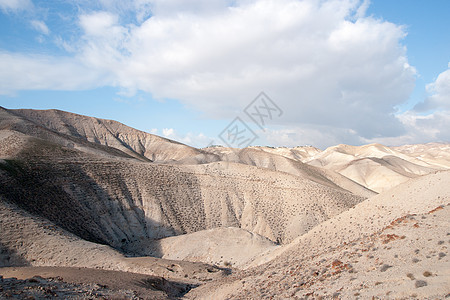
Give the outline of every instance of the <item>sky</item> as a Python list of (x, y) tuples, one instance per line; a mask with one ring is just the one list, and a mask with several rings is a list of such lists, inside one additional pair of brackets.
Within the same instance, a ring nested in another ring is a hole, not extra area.
[[(0, 0), (0, 106), (9, 108), (58, 109), (101, 118), (117, 120), (129, 126), (198, 147), (218, 144), (243, 147), (248, 145), (293, 146), (312, 145), (322, 149), (341, 143), (354, 145), (381, 143), (389, 146), (431, 142), (450, 142), (450, 17), (450, 1), (444, 0), (360, 0), (72, 0)], [(248, 136), (236, 138), (238, 132)]]

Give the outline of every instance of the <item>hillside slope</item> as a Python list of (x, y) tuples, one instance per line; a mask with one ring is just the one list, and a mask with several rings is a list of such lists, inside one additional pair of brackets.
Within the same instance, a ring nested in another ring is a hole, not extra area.
[[(86, 241), (43, 218), (35, 216), (0, 198), (0, 275), (5, 273), (4, 267), (36, 267), (41, 266), (86, 268), (138, 273), (163, 277), (187, 284), (195, 284), (226, 276), (229, 272), (213, 266), (201, 263), (178, 262), (150, 257), (129, 258), (108, 246)], [(127, 276), (118, 272), (115, 276)], [(100, 277), (92, 280), (103, 281)], [(85, 270), (85, 274), (89, 274), (89, 270)], [(59, 269), (54, 269), (56, 273)], [(21, 270), (15, 268), (12, 270)]]
[[(56, 132), (42, 126), (16, 114), (10, 110), (0, 107), (0, 135), (2, 142), (0, 145), (2, 148), (1, 156), (4, 157), (20, 152), (25, 140), (35, 138), (47, 142), (56, 144), (69, 149), (75, 149), (85, 153), (110, 159), (129, 159), (133, 158), (143, 161), (150, 161), (146, 158), (138, 155), (129, 155), (115, 148), (109, 147), (91, 142), (65, 134)], [(64, 159), (63, 154), (58, 157)]]
[[(249, 263), (254, 257), (278, 247), (274, 243), (266, 238), (259, 235), (240, 228), (232, 227), (221, 227), (212, 229), (200, 231), (193, 233), (165, 238), (149, 243), (148, 247), (139, 250), (156, 257), (160, 257), (166, 259), (209, 263), (209, 264), (239, 268)], [(138, 246), (142, 247), (142, 244)]]
[(53, 131), (117, 149), (131, 156), (142, 156), (155, 162), (172, 161), (176, 161), (188, 158), (198, 157), (199, 160), (205, 159), (210, 162), (215, 160), (214, 156), (206, 157), (201, 150), (167, 139), (132, 128), (115, 121), (84, 116), (58, 110), (35, 110), (21, 109), (19, 110), (10, 110), (14, 113)]
[[(370, 190), (350, 179), (334, 171), (309, 165), (304, 163), (299, 160), (295, 160), (287, 157), (287, 155), (274, 154), (276, 149), (257, 147), (250, 147), (242, 149), (235, 149), (223, 147), (211, 147), (204, 150), (214, 154), (219, 157), (221, 161), (228, 162), (238, 163), (251, 166), (255, 166), (275, 171), (283, 172), (308, 179), (319, 184), (349, 192), (366, 198), (377, 194)], [(288, 150), (282, 147), (283, 153)], [(269, 151), (269, 149), (274, 151)]]
[[(41, 274), (35, 267), (52, 266), (51, 274), (76, 274), (64, 267), (104, 269), (105, 283), (115, 270), (158, 276), (143, 285), (145, 289), (163, 285), (179, 291), (173, 294), (169, 290), (157, 289), (154, 297), (180, 296), (193, 286), (202, 285), (185, 296), (189, 298), (216, 299), (338, 297), (387, 298), (444, 298), (450, 289), (448, 229), (450, 225), (450, 171), (445, 171), (448, 152), (445, 144), (411, 145), (394, 149), (377, 144), (356, 147), (341, 145), (322, 151), (312, 147), (281, 148), (253, 147), (242, 149), (211, 147), (200, 150), (135, 130), (117, 122), (87, 117), (59, 111), (8, 110), (0, 108), (0, 261), (0, 266), (30, 267), (21, 269), (2, 269), (8, 274)], [(20, 280), (8, 279), (8, 284), (28, 285)], [(126, 280), (143, 276), (118, 274)], [(371, 189), (381, 192), (378, 196)]]
[(450, 172), (446, 171), (418, 178), (408, 182), (367, 200), (347, 211), (322, 223), (290, 244), (263, 256), (252, 265), (264, 264), (239, 273), (230, 278), (201, 287), (188, 295), (193, 298), (240, 299), (268, 297), (272, 296), (283, 298), (316, 296), (352, 298), (359, 296), (363, 298), (379, 297), (400, 298), (404, 297), (435, 298), (444, 298), (450, 289), (450, 268), (448, 232), (450, 216)]
[[(128, 244), (220, 227), (238, 227), (264, 236), (274, 241), (285, 243), (306, 232), (321, 222), (361, 202), (364, 198), (340, 189), (319, 184), (306, 178), (246, 165), (225, 162), (197, 165), (169, 165), (148, 163), (129, 158), (118, 157), (114, 159), (67, 147), (18, 133), (3, 135), (0, 150), (8, 152), (0, 154), (0, 158), (7, 158), (0, 163), (0, 177), (3, 183), (0, 187), (0, 196), (31, 213), (46, 218), (72, 233), (89, 241), (105, 244), (126, 251)], [(11, 136), (16, 142), (12, 143)]]

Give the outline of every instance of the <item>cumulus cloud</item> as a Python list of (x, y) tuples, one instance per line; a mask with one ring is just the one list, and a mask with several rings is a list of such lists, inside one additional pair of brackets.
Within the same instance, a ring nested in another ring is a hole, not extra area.
[(84, 31), (87, 37), (110, 37), (115, 29), (120, 29), (120, 27), (116, 26), (119, 18), (115, 15), (107, 12), (96, 12), (91, 14), (81, 15), (80, 18), (80, 26)]
[(426, 86), (427, 91), (430, 95), (425, 101), (415, 106), (416, 111), (424, 111), (436, 109), (441, 110), (445, 110), (450, 111), (450, 62), (447, 70), (439, 74), (436, 80)]
[[(204, 147), (209, 144), (213, 140), (202, 133), (197, 134), (189, 132), (190, 133), (184, 134), (179, 134), (175, 129), (171, 128), (165, 128), (163, 129), (162, 130), (162, 136), (166, 138), (180, 142), (186, 144), (190, 146), (201, 148)], [(154, 133), (155, 135), (158, 131), (154, 129)]]
[[(149, 1), (141, 0), (140, 3), (145, 2), (149, 3), (153, 14), (159, 16), (166, 16), (170, 15), (172, 16), (176, 15), (189, 13), (190, 14), (201, 14), (219, 12), (227, 8), (236, 2), (236, 1), (227, 0), (217, 0), (213, 1), (209, 0), (155, 0)], [(237, 1), (243, 3), (245, 1)]]
[(450, 63), (448, 69), (439, 74), (434, 82), (427, 84), (427, 91), (429, 95), (424, 102), (416, 106), (414, 109), (395, 116), (401, 122), (405, 129), (405, 134), (395, 137), (383, 137), (375, 139), (366, 139), (362, 142), (380, 142), (389, 145), (396, 145), (416, 143), (439, 142), (450, 142)]
[(434, 142), (446, 142), (450, 141), (450, 131), (447, 129), (450, 128), (450, 111), (439, 111), (426, 115), (421, 115), (412, 111), (408, 111), (397, 116), (399, 120), (405, 128), (406, 134), (395, 137), (380, 137), (373, 139), (362, 139), (362, 143), (371, 143), (375, 142), (384, 144), (390, 146), (397, 146), (406, 144), (410, 144)]
[[(400, 42), (405, 35), (403, 28), (394, 24), (362, 16), (358, 1), (330, 1), (326, 2), (286, 0), (275, 1), (263, 0), (259, 1), (239, 1), (233, 6), (227, 6), (225, 1), (218, 1), (207, 10), (195, 10), (196, 5), (172, 5), (153, 0), (154, 15), (139, 26), (117, 28), (123, 38), (119, 45), (113, 35), (107, 41), (89, 40), (89, 47), (84, 56), (94, 64), (106, 66), (116, 74), (117, 85), (131, 91), (144, 90), (159, 98), (175, 98), (214, 117), (222, 118), (231, 117), (248, 103), (262, 90), (266, 91), (286, 112), (281, 122), (288, 124), (326, 124), (330, 126), (354, 129), (360, 135), (368, 138), (380, 135), (397, 135), (402, 133), (403, 127), (393, 115), (394, 107), (407, 99), (414, 85), (414, 70), (408, 63), (404, 49)], [(110, 36), (108, 29), (103, 28), (103, 36)]]
[[(405, 49), (401, 43), (406, 34), (404, 28), (392, 23), (366, 16), (368, 1), (346, 0), (317, 1), (313, 0), (240, 0), (236, 1), (216, 0), (133, 0), (126, 5), (114, 0), (99, 0), (101, 11), (82, 11), (78, 23), (83, 33), (75, 46), (72, 66), (65, 60), (67, 68), (75, 68), (75, 72), (66, 69), (67, 80), (75, 83), (64, 85), (56, 70), (38, 81), (42, 84), (28, 85), (11, 81), (0, 90), (48, 88), (89, 88), (96, 85), (109, 85), (121, 88), (126, 95), (142, 90), (159, 99), (177, 99), (188, 106), (204, 112), (208, 118), (232, 118), (263, 90), (286, 112), (276, 122), (288, 128), (308, 128), (319, 130), (340, 128), (340, 132), (366, 139), (405, 135), (405, 127), (395, 115), (394, 107), (407, 100), (414, 86), (415, 70), (408, 63)], [(36, 68), (14, 70), (13, 78), (25, 76), (39, 77), (48, 66), (30, 57), (26, 57)], [(139, 22), (124, 22), (121, 14), (130, 10), (142, 15), (149, 12), (152, 16)], [(86, 69), (90, 81), (78, 77), (80, 64)], [(53, 63), (58, 63), (58, 58), (48, 58)]]
[[(46, 56), (32, 55), (34, 56), (5, 52), (0, 52), (0, 94), (9, 95), (14, 95), (17, 90), (75, 90), (93, 88), (106, 84), (106, 75), (91, 69), (84, 65), (83, 62), (77, 61), (71, 58), (58, 58)], [(103, 82), (99, 78), (105, 78)]]
[(32, 22), (31, 20), (31, 26), (36, 30), (41, 33), (45, 35), (47, 35), (51, 32), (50, 31), (46, 24), (42, 21), (37, 20), (33, 20)]
[(0, 9), (4, 12), (6, 13), (11, 12), (16, 12), (29, 9), (33, 7), (31, 0), (0, 0)]

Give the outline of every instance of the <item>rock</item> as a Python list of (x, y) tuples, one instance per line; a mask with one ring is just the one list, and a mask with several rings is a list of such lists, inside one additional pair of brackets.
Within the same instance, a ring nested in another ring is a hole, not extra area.
[(428, 285), (426, 281), (422, 280), (416, 280), (415, 285), (416, 289), (417, 288), (423, 287)]

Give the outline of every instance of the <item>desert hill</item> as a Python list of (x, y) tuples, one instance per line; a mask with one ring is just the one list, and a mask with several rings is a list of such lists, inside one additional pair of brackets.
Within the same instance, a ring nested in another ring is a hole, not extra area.
[(369, 144), (371, 145), (358, 146), (340, 145), (332, 147), (305, 160), (308, 164), (335, 171), (376, 192), (381, 192), (389, 189), (412, 178), (432, 173), (438, 170), (447, 169), (439, 165), (432, 164), (388, 147), (378, 144)]
[(429, 143), (427, 144), (409, 145), (405, 145), (397, 147), (392, 147), (392, 149), (425, 162), (431, 165), (439, 166), (441, 167), (450, 168), (450, 144), (438, 143)]
[[(155, 239), (220, 227), (238, 226), (276, 241), (289, 241), (326, 219), (351, 207), (365, 199), (348, 192), (324, 186), (300, 177), (244, 165), (224, 162), (188, 166), (151, 164), (134, 161), (116, 161), (88, 156), (80, 151), (61, 148), (57, 145), (36, 140), (30, 140), (19, 155), (2, 161), (0, 177), (3, 183), (0, 190), (4, 198), (35, 214), (46, 218), (89, 241), (104, 243), (124, 250), (129, 242), (136, 242), (142, 239)], [(57, 159), (57, 152), (73, 158), (71, 162)], [(52, 152), (51, 160), (44, 155)], [(297, 224), (293, 228), (287, 224)]]
[(407, 182), (389, 191), (373, 197), (357, 205), (353, 208), (323, 223), (291, 243), (262, 256), (254, 265), (261, 265), (239, 273), (231, 277), (200, 287), (187, 295), (193, 298), (237, 299), (260, 298), (285, 298), (314, 296), (318, 297), (367, 298), (371, 297), (406, 298), (440, 298), (448, 294), (450, 287), (450, 270), (448, 230), (450, 226), (450, 172), (447, 171), (418, 178)]
[[(238, 163), (267, 169), (275, 171), (284, 172), (304, 178), (306, 178), (317, 183), (334, 188), (341, 189), (366, 198), (376, 194), (372, 191), (350, 179), (334, 171), (309, 165), (304, 163), (300, 160), (294, 159), (287, 157), (292, 156), (285, 153), (303, 153), (305, 156), (312, 153), (318, 153), (318, 149), (314, 148), (306, 147), (306, 151), (297, 150), (301, 147), (294, 148), (292, 152), (287, 152), (285, 148), (250, 147), (242, 149), (237, 149), (222, 147), (205, 148), (205, 150), (214, 154), (223, 161)], [(276, 150), (280, 150), (286, 155), (278, 155)], [(300, 154), (295, 155), (300, 156)]]
[[(299, 146), (291, 148), (285, 147), (249, 146), (248, 149), (254, 149), (281, 156), (297, 161), (301, 161), (303, 162), (307, 160), (311, 157), (322, 152), (323, 151), (312, 146)], [(220, 146), (211, 146), (203, 149), (209, 152), (219, 155), (222, 159), (227, 160), (231, 160), (236, 159), (236, 156), (232, 153), (241, 150)]]
[(378, 144), (373, 144), (361, 146), (340, 145), (331, 147), (324, 151), (310, 146), (290, 148), (282, 147), (277, 148), (267, 147), (250, 147), (243, 149), (235, 149), (224, 147), (211, 147), (202, 149), (216, 155), (223, 161), (228, 161), (256, 166), (289, 173), (295, 175), (308, 176), (311, 180), (327, 185), (331, 184), (365, 197), (369, 197), (375, 192), (383, 192), (413, 178), (450, 168), (449, 144), (435, 144), (422, 145), (408, 145), (400, 147), (388, 147)]
[[(94, 118), (56, 110), (8, 110), (7, 112), (23, 118), (35, 126), (39, 126), (49, 131), (71, 138), (75, 138), (119, 150), (123, 153), (141, 160), (182, 164), (199, 164), (215, 162), (220, 160), (252, 165), (303, 176), (311, 171), (306, 172), (302, 162), (320, 168), (313, 171), (314, 175), (309, 178), (318, 181), (322, 184), (333, 185), (365, 197), (371, 196), (372, 191), (381, 192), (413, 178), (439, 170), (450, 168), (450, 158), (446, 153), (445, 144), (429, 144), (426, 151), (419, 145), (409, 145), (398, 148), (391, 148), (378, 144), (360, 146), (340, 145), (328, 148), (324, 151), (310, 146), (289, 148), (281, 147), (277, 148), (267, 147), (250, 147), (246, 149), (232, 149), (224, 147), (213, 147), (198, 149), (173, 141), (137, 130), (115, 121)], [(29, 134), (30, 130), (21, 130), (24, 134)], [(417, 153), (413, 154), (412, 149), (416, 149)], [(418, 149), (423, 149), (421, 153)], [(340, 177), (337, 173), (345, 177)]]
[[(214, 147), (198, 149), (130, 128), (120, 123), (58, 111), (11, 110), (0, 108), (0, 268), (0, 275), (18, 277), (4, 281), (18, 293), (29, 288), (39, 295), (30, 284), (35, 283), (61, 289), (61, 295), (68, 295), (76, 289), (111, 297), (135, 294), (145, 298), (187, 297), (211, 299), (240, 298), (345, 297), (397, 297), (442, 298), (449, 289), (448, 232), (450, 171), (445, 171), (450, 157), (448, 144), (411, 145), (393, 148), (377, 144), (358, 146), (339, 145), (323, 151), (313, 147), (278, 148), (256, 147), (237, 149)], [(32, 276), (63, 276), (61, 284), (49, 279), (21, 280)], [(72, 268), (86, 268), (84, 280), (74, 280), (81, 271)], [(123, 281), (110, 281), (115, 276), (123, 277)]]
[[(9, 140), (12, 136), (21, 142), (1, 141), (8, 153), (0, 157), (11, 159), (2, 163), (4, 171), (1, 175), (5, 183), (2, 187), (2, 193), (6, 199), (19, 204), (25, 209), (49, 219), (62, 227), (91, 241), (104, 243), (122, 249), (130, 242), (149, 238), (154, 239), (220, 227), (239, 227), (264, 236), (274, 241), (286, 242), (305, 232), (322, 221), (358, 203), (364, 199), (341, 188), (307, 165), (303, 174), (292, 175), (238, 163), (220, 162), (198, 165), (186, 165), (154, 164), (133, 159), (120, 151), (121, 156), (112, 158), (97, 152), (84, 150), (89, 146), (98, 147), (98, 144), (82, 140), (85, 144), (82, 149), (64, 146), (45, 140), (14, 132), (4, 137)], [(17, 200), (29, 195), (27, 204)], [(73, 219), (73, 213), (84, 216), (79, 220)], [(97, 215), (103, 216), (102, 221), (96, 220)], [(72, 141), (78, 142), (78, 138), (71, 136)], [(361, 190), (370, 195), (365, 189), (356, 185)], [(65, 207), (69, 202), (71, 211)]]
[[(43, 218), (35, 216), (14, 205), (4, 201), (0, 201), (0, 227), (1, 231), (0, 242), (0, 267), (21, 266), (29, 267), (22, 269), (40, 276), (51, 273), (53, 277), (61, 276), (65, 279), (69, 277), (69, 283), (78, 282), (76, 283), (88, 282), (94, 284), (109, 284), (118, 285), (118, 283), (111, 283), (110, 277), (118, 277), (123, 279), (133, 278), (133, 273), (139, 274), (134, 280), (148, 281), (148, 288), (141, 284), (144, 289), (136, 288), (136, 281), (125, 284), (119, 285), (119, 289), (132, 288), (131, 292), (137, 290), (139, 295), (151, 298), (165, 299), (169, 296), (176, 296), (184, 293), (194, 286), (214, 278), (226, 276), (228, 271), (206, 264), (167, 260), (149, 257), (141, 258), (130, 258), (108, 246), (86, 241)], [(8, 272), (20, 273), (21, 268), (0, 268), (0, 274), (6, 277)], [(70, 280), (77, 272), (84, 275)], [(117, 271), (100, 273), (94, 270)], [(35, 267), (54, 267), (49, 270)], [(156, 290), (151, 282), (158, 283)], [(0, 287), (4, 284), (3, 279), (0, 278)], [(172, 282), (164, 279), (171, 278)]]
[(84, 116), (58, 110), (30, 110), (23, 109), (19, 110), (11, 110), (11, 112), (25, 118), (50, 130), (94, 143), (117, 149), (131, 156), (138, 157), (142, 156), (155, 162), (171, 161), (175, 161), (198, 156), (209, 161), (215, 161), (214, 157), (202, 157), (205, 155), (201, 150), (193, 148), (183, 144), (151, 134), (137, 130), (115, 121)]
[(285, 147), (264, 147), (260, 146), (258, 147), (249, 147), (251, 148), (255, 148), (270, 153), (275, 154), (299, 161), (303, 161), (303, 162), (313, 156), (323, 151), (315, 147), (311, 146), (299, 146), (291, 148)]
[[(16, 114), (12, 110), (8, 110), (0, 107), (0, 130), (3, 141), (1, 144), (2, 150), (2, 157), (5, 157), (16, 154), (21, 151), (24, 141), (31, 138), (36, 138), (47, 143), (53, 143), (69, 149), (76, 149), (83, 152), (112, 159), (123, 158), (131, 158), (133, 157), (115, 148), (109, 147), (94, 143), (91, 143), (83, 139), (73, 137), (65, 134), (59, 133), (44, 127)], [(149, 160), (143, 157), (138, 157), (138, 159), (147, 161)]]

